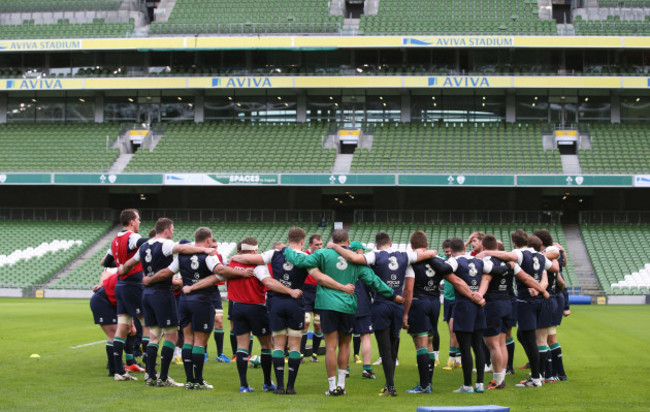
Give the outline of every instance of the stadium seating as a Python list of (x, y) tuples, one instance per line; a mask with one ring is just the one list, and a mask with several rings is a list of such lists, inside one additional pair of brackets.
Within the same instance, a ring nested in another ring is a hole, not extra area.
[(507, 126), (502, 123), (448, 123), (426, 123), (386, 124), (376, 129), (371, 149), (357, 147), (352, 165), (352, 172), (360, 173), (379, 172), (396, 173), (483, 173), (502, 174), (525, 173), (562, 173), (560, 155), (557, 150), (543, 150), (540, 125), (518, 124)]
[(0, 221), (0, 270), (0, 287), (18, 287), (23, 288), (41, 284), (74, 260), (85, 249), (95, 242), (104, 233), (111, 227), (111, 222), (88, 222), (50, 221)]
[(0, 0), (0, 12), (5, 13), (34, 12), (74, 11), (94, 11), (101, 10), (105, 11), (118, 10), (123, 1), (121, 0), (22, 0), (18, 1), (14, 0)]
[[(189, 222), (175, 221), (175, 240), (187, 239), (192, 241), (194, 231), (197, 227), (206, 226), (211, 228), (219, 244), (219, 250), (222, 255), (229, 256), (236, 253), (236, 243), (248, 236), (253, 236), (258, 240), (260, 252), (271, 249), (272, 244), (277, 240), (286, 243), (288, 229), (295, 225), (304, 228), (309, 236), (314, 233), (318, 233), (325, 239), (329, 238), (332, 229), (319, 227), (314, 223), (297, 222), (291, 223), (266, 223), (262, 222), (250, 223), (222, 223), (200, 222)], [(95, 254), (66, 276), (51, 285), (55, 289), (88, 289), (97, 284), (102, 271), (99, 263), (108, 249), (110, 243), (107, 243)]]
[(646, 224), (637, 225), (625, 224), (582, 224), (581, 230), (591, 262), (602, 289), (608, 294), (647, 294), (650, 283), (645, 275), (650, 268), (650, 250), (648, 246), (650, 242), (650, 225)]
[(167, 22), (152, 22), (150, 33), (156, 35), (160, 35), (184, 33), (203, 34), (213, 33), (246, 34), (281, 33), (331, 33), (340, 31), (344, 16), (339, 15), (333, 16), (329, 15), (329, 2), (325, 0), (271, 0), (263, 2), (252, 0), (233, 1), (229, 0), (177, 0)]
[[(510, 239), (510, 233), (516, 229), (522, 229), (531, 234), (538, 229), (546, 229), (550, 231), (555, 241), (566, 246), (563, 229), (560, 224), (548, 224), (542, 225), (526, 223), (515, 224), (483, 223), (459, 224), (449, 223), (356, 223), (351, 226), (349, 233), (350, 239), (360, 241), (370, 247), (374, 247), (374, 240), (377, 232), (382, 231), (388, 232), (395, 248), (401, 250), (406, 250), (410, 248), (409, 237), (416, 230), (423, 230), (427, 235), (430, 248), (438, 249), (441, 253), (441, 243), (448, 238), (457, 237), (466, 240), (474, 230), (493, 234), (498, 239), (503, 241), (506, 250), (512, 250), (512, 243)], [(564, 278), (568, 286), (579, 286), (569, 251), (567, 251), (569, 263), (563, 271)]]
[(583, 20), (581, 15), (577, 15), (574, 20), (574, 27), (577, 35), (612, 36), (618, 36), (622, 35), (633, 36), (650, 36), (650, 15), (646, 15), (645, 20), (621, 20), (620, 15), (608, 15), (605, 20)]
[(76, 38), (121, 37), (130, 35), (134, 28), (134, 22), (132, 18), (129, 22), (115, 23), (107, 23), (101, 18), (96, 18), (90, 23), (72, 23), (67, 19), (59, 19), (57, 23), (53, 24), (36, 24), (34, 20), (25, 20), (22, 24), (12, 25), (0, 25), (0, 38), (5, 39), (27, 39)]
[(327, 124), (288, 124), (284, 125), (239, 123), (209, 123), (178, 123), (169, 125), (162, 138), (153, 151), (139, 149), (125, 170), (129, 172), (222, 172), (235, 173), (258, 172), (301, 172), (330, 173), (336, 154), (336, 149), (324, 149), (322, 139), (328, 133)]
[(439, 1), (417, 0), (380, 0), (378, 15), (361, 15), (360, 34), (371, 35), (401, 35), (405, 34), (436, 35), (477, 35), (488, 34), (497, 35), (501, 34), (516, 35), (557, 35), (556, 20), (543, 20), (539, 18), (537, 1), (519, 0), (444, 0)]
[(647, 155), (650, 151), (650, 126), (642, 123), (624, 123), (615, 125), (596, 123), (590, 125), (589, 130), (592, 140), (592, 149), (579, 149), (579, 159), (584, 174), (599, 174), (618, 173), (625, 174), (646, 173), (650, 172), (650, 163)]
[(119, 149), (106, 148), (107, 135), (113, 141), (119, 132), (119, 126), (107, 123), (97, 124), (46, 124), (42, 123), (32, 124), (9, 123), (0, 125), (0, 172), (105, 172), (115, 160), (119, 154)]

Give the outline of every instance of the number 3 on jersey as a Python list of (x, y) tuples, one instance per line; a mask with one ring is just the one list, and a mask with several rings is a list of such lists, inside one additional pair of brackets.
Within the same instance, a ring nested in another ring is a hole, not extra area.
[(342, 271), (346, 270), (348, 267), (348, 263), (343, 257), (339, 256), (338, 258), (338, 262), (336, 265), (337, 269), (341, 270)]

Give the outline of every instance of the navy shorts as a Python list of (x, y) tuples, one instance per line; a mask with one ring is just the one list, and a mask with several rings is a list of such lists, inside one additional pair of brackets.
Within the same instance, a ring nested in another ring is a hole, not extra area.
[(162, 328), (175, 327), (179, 325), (178, 318), (178, 313), (176, 303), (176, 299), (171, 290), (167, 289), (146, 289), (143, 293), (142, 302), (144, 313), (145, 325), (149, 327), (153, 326), (157, 326)]
[(301, 299), (296, 300), (292, 298), (277, 297), (275, 296), (270, 298), (267, 302), (269, 309), (269, 318), (271, 331), (278, 331), (286, 329), (289, 329), (302, 331), (304, 327), (305, 311)]
[(354, 333), (359, 335), (373, 333), (373, 324), (371, 315), (367, 315), (359, 317), (355, 317), (354, 329)]
[(453, 317), (453, 309), (455, 304), (455, 300), (452, 300), (444, 299), (443, 306), (443, 320), (448, 323)]
[(565, 300), (563, 293), (559, 292), (550, 297), (555, 300), (556, 304), (556, 309), (553, 321), (553, 326), (557, 326), (561, 325), (564, 310)]
[(320, 309), (318, 311), (320, 315), (322, 332), (327, 333), (338, 332), (343, 334), (350, 335), (354, 332), (355, 319), (355, 315), (336, 311)]
[[(233, 322), (233, 329), (232, 329), (236, 336), (251, 333), (256, 336), (262, 336), (269, 335), (271, 332), (269, 322), (269, 318), (267, 313), (267, 309), (265, 305), (252, 304), (248, 304), (237, 302), (232, 302), (232, 308), (229, 314), (229, 316)], [(215, 315), (213, 311), (211, 315)]]
[(404, 307), (393, 302), (375, 301), (371, 307), (373, 324), (375, 331), (379, 331), (389, 329), (392, 337), (396, 338), (399, 337), (403, 319), (404, 311)]
[(408, 321), (409, 326), (408, 333), (411, 334), (421, 334), (425, 332), (433, 334), (437, 332), (437, 327), (440, 310), (440, 302), (438, 297), (431, 297), (429, 298), (419, 298), (412, 301), (411, 307), (409, 312)]
[(180, 324), (182, 328), (185, 328), (190, 322), (192, 331), (208, 333), (214, 329), (214, 308), (209, 295), (183, 295), (180, 300), (179, 308), (180, 316)]
[(104, 325), (113, 325), (117, 324), (117, 311), (115, 306), (110, 303), (103, 287), (102, 287), (90, 298), (90, 307), (93, 314), (95, 324)]
[(511, 305), (511, 314), (510, 318), (506, 323), (507, 330), (513, 328), (517, 326), (518, 314), (517, 316), (518, 310), (517, 311), (518, 305), (516, 297), (511, 297), (509, 301)]
[(508, 329), (508, 325), (511, 320), (512, 304), (510, 299), (496, 299), (487, 301), (484, 308), (486, 320), (486, 328), (483, 334), (486, 337), (490, 337), (498, 335), (501, 333), (506, 333)]
[(303, 302), (306, 313), (314, 312), (314, 307), (316, 295), (316, 291), (317, 287), (316, 285), (304, 284), (303, 287)]
[(144, 287), (142, 283), (130, 282), (123, 282), (118, 280), (115, 289), (115, 294), (117, 302), (117, 314), (127, 314), (134, 318), (143, 316), (142, 298)]
[(532, 300), (517, 300), (517, 309), (518, 329), (522, 331), (536, 330), (539, 326), (539, 321), (542, 309), (542, 301), (538, 299)]
[(214, 286), (214, 290), (211, 298), (213, 306), (215, 310), (219, 309), (222, 310), (223, 306), (220, 292), (217, 286)]
[(454, 308), (454, 319), (453, 332), (470, 332), (481, 331), (486, 328), (486, 321), (485, 312), (483, 308), (468, 300), (462, 299), (456, 301)]
[(556, 306), (557, 302), (552, 296), (547, 299), (543, 300), (542, 305), (540, 316), (538, 322), (538, 328), (547, 328), (555, 325), (555, 320), (557, 308)]

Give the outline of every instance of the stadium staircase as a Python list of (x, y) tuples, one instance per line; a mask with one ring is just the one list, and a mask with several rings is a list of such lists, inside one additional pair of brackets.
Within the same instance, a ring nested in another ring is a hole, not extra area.
[[(108, 230), (107, 230), (105, 234), (89, 247), (77, 258), (50, 278), (45, 284), (46, 289), (72, 272), (91, 258), (92, 262), (97, 269), (97, 281), (98, 283), (101, 273), (101, 268), (100, 263), (101, 259), (107, 250), (107, 246), (114, 237), (116, 233), (121, 229), (121, 225), (116, 225)], [(95, 262), (93, 258), (98, 258)]]
[(579, 225), (575, 224), (562, 224), (566, 243), (565, 248), (570, 251), (570, 258), (575, 269), (575, 274), (579, 284), (581, 286), (583, 295), (596, 296), (603, 296), (604, 292), (601, 288), (590, 260)]
[(569, 175), (578, 175), (582, 174), (582, 170), (580, 164), (578, 155), (561, 155), (561, 159), (562, 163), (563, 173)]

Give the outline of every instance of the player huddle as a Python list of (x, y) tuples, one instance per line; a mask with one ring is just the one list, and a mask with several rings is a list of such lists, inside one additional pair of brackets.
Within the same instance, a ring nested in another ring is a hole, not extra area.
[[(415, 346), (420, 382), (406, 393), (431, 393), (434, 368), (438, 361), (439, 339), (437, 331), (440, 308), (441, 281), (445, 282), (445, 319), (450, 325), (450, 359), (445, 369), (463, 368), (463, 384), (455, 393), (483, 392), (486, 358), (490, 358), (494, 378), (485, 388), (504, 389), (506, 372), (512, 371), (514, 344), (509, 331), (518, 322), (518, 338), (528, 357), (532, 376), (516, 386), (529, 387), (541, 386), (543, 381), (566, 380), (555, 328), (568, 313), (560, 270), (567, 257), (545, 229), (530, 236), (519, 229), (511, 234), (515, 250), (507, 253), (494, 236), (475, 232), (466, 243), (457, 237), (443, 242), (444, 258), (429, 248), (426, 233), (417, 230), (410, 236), (411, 251), (396, 251), (387, 232), (376, 234), (375, 250), (366, 249), (360, 242), (351, 242), (344, 230), (334, 230), (328, 248), (322, 248), (322, 239), (312, 235), (309, 250), (304, 252), (306, 232), (297, 226), (289, 229), (287, 245), (276, 243), (273, 249), (259, 254), (257, 239), (248, 236), (237, 244), (237, 253), (228, 261), (217, 253), (217, 243), (210, 228), (197, 228), (193, 241), (173, 242), (174, 223), (161, 217), (147, 240), (139, 235), (140, 218), (136, 209), (125, 209), (120, 217), (123, 228), (113, 241), (103, 265), (118, 267), (117, 273), (105, 273), (90, 303), (96, 320), (108, 336), (107, 351), (109, 373), (116, 381), (138, 380), (129, 373), (142, 371), (133, 359), (132, 342), (136, 327), (141, 328), (143, 353), (146, 367), (145, 381), (148, 386), (183, 386), (187, 389), (213, 389), (202, 376), (208, 338), (214, 332), (220, 361), (231, 361), (222, 353), (223, 341), (221, 298), (216, 284), (227, 281), (232, 344), (242, 393), (254, 391), (246, 379), (253, 335), (261, 346), (260, 362), (264, 378), (263, 390), (281, 394), (296, 394), (295, 384), (305, 350), (306, 326), (314, 312), (314, 361), (318, 361), (316, 353), (322, 335), (326, 345), (327, 396), (345, 396), (352, 338), (355, 334), (355, 359), (363, 365), (363, 378), (376, 379), (370, 363), (370, 334), (375, 333), (385, 380), (380, 396), (397, 396), (394, 379), (401, 328), (410, 333)], [(169, 377), (169, 368), (178, 346), (186, 377), (184, 385)], [(472, 384), (472, 366), (476, 365), (476, 383)], [(471, 254), (465, 252), (467, 243), (474, 247)]]

